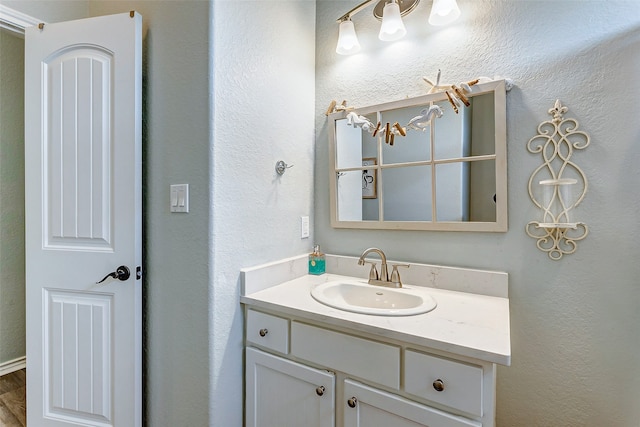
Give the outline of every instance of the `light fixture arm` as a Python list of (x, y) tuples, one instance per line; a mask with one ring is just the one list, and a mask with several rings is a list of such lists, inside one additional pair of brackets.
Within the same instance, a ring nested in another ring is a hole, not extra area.
[(338, 23), (351, 19), (352, 16), (358, 13), (362, 10), (366, 8), (372, 3), (379, 0), (367, 0), (362, 3), (356, 6), (339, 18), (337, 20)]

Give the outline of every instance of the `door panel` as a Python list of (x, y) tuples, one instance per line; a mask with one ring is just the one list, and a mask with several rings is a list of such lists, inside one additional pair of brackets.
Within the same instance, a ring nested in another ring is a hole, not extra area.
[(43, 173), (48, 179), (45, 196), (46, 207), (43, 211), (46, 229), (44, 246), (48, 248), (75, 248), (113, 251), (110, 225), (112, 216), (110, 129), (113, 125), (110, 102), (111, 96), (111, 79), (113, 75), (113, 54), (96, 47), (79, 45), (57, 52), (43, 62), (43, 96), (42, 103), (48, 106), (46, 121), (49, 125), (47, 138), (43, 141)]
[(45, 378), (48, 382), (44, 388), (45, 393), (44, 402), (52, 402), (47, 415), (54, 416), (58, 413), (78, 412), (82, 414), (82, 419), (90, 417), (97, 421), (108, 422), (111, 412), (111, 356), (113, 352), (111, 336), (111, 323), (113, 304), (113, 297), (109, 295), (78, 293), (62, 291), (45, 290), (46, 305), (44, 319), (50, 319), (49, 326), (44, 332), (44, 341), (48, 343), (44, 354)]
[[(141, 312), (142, 284), (136, 268), (141, 266), (141, 76), (142, 18), (135, 12), (27, 28), (25, 32), (25, 152), (27, 351), (27, 405), (29, 424), (40, 427), (77, 425), (90, 426), (140, 426), (142, 417), (141, 376)], [(108, 279), (100, 284), (96, 283), (120, 266), (127, 266), (132, 273), (127, 280)]]

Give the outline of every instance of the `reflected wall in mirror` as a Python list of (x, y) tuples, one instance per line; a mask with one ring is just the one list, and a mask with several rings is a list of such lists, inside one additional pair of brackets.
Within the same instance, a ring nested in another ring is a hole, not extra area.
[(348, 124), (345, 111), (329, 115), (331, 223), (334, 228), (346, 228), (507, 232), (506, 101), (505, 80), (498, 80), (472, 86), (472, 91), (466, 93), (471, 106), (460, 108), (455, 112), (445, 93), (436, 93), (414, 98), (356, 109), (357, 113), (374, 124), (399, 123), (402, 127), (426, 108), (437, 104), (443, 112), (442, 117), (433, 119), (424, 130), (406, 129), (406, 136), (396, 135), (391, 144), (380, 131), (376, 134)]

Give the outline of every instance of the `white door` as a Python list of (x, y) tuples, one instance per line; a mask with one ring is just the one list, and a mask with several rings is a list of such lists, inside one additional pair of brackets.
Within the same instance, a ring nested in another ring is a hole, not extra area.
[[(26, 260), (27, 416), (29, 426), (111, 426), (124, 427), (141, 425), (141, 221), (141, 16), (134, 12), (27, 28), (25, 34), (25, 126)], [(100, 284), (96, 283), (111, 272), (115, 273)]]
[(246, 351), (246, 418), (245, 423), (247, 427), (331, 427), (335, 426), (334, 400), (335, 378), (334, 374), (309, 367), (248, 347)]
[(365, 385), (351, 380), (344, 380), (344, 414), (343, 427), (477, 427), (481, 427), (480, 423), (441, 411)]

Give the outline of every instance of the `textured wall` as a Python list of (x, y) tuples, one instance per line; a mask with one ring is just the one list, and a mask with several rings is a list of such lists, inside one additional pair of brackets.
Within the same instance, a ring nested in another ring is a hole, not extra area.
[(25, 297), (24, 286), (25, 282), (24, 263), (24, 64), (24, 40), (0, 30), (0, 221), (0, 364), (21, 357), (25, 357)]
[[(507, 271), (510, 275), (512, 366), (498, 368), (497, 422), (501, 426), (637, 426), (640, 418), (640, 336), (636, 326), (640, 324), (639, 243), (640, 129), (636, 106), (640, 91), (634, 81), (640, 70), (640, 1), (496, 1), (458, 0), (463, 16), (454, 25), (442, 28), (428, 26), (427, 20), (431, 2), (423, 2), (404, 20), (409, 34), (401, 41), (389, 45), (376, 39), (379, 25), (367, 9), (354, 17), (363, 52), (347, 57), (336, 55), (337, 27), (335, 19), (358, 2), (321, 1), (317, 2), (315, 229), (317, 240), (331, 253), (357, 255), (368, 246), (379, 246), (393, 259)], [(509, 228), (508, 233), (386, 232), (331, 229), (329, 221), (327, 126), (324, 113), (331, 99), (347, 99), (351, 105), (364, 105), (423, 94), (427, 88), (421, 76), (434, 77), (441, 67), (444, 82), (461, 82), (480, 75), (512, 77), (517, 85), (507, 96)], [(525, 146), (558, 97), (569, 109), (568, 116), (577, 118), (592, 138), (591, 147), (577, 153), (575, 159), (589, 177), (589, 191), (577, 214), (590, 226), (591, 234), (579, 244), (578, 251), (559, 262), (551, 261), (524, 232), (525, 224), (538, 216), (527, 194), (527, 180), (539, 163), (539, 157), (527, 152)]]
[[(300, 240), (300, 216), (313, 214), (314, 121), (315, 1), (290, 0), (286, 1), (214, 1), (213, 37), (214, 103), (213, 130), (213, 202), (212, 206), (214, 278), (210, 297), (211, 390), (211, 426), (242, 426), (242, 313), (239, 303), (239, 269), (303, 253), (311, 249), (312, 239)], [(281, 159), (293, 166), (280, 177), (275, 172), (276, 161)]]

